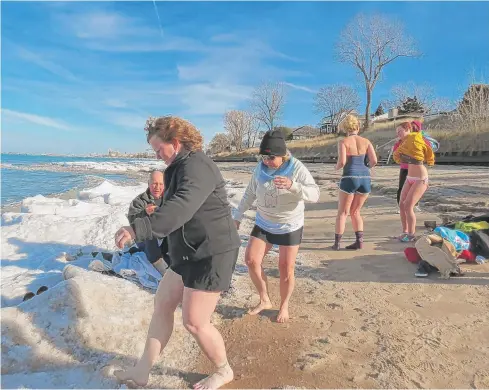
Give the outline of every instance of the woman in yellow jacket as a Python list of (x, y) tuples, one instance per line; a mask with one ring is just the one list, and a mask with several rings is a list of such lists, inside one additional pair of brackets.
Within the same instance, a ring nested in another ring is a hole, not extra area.
[(396, 163), (403, 164), (408, 164), (408, 174), (401, 193), (400, 200), (400, 213), (403, 232), (398, 239), (403, 242), (410, 242), (415, 240), (416, 218), (414, 207), (420, 200), (428, 187), (428, 173), (427, 169), (424, 165), (424, 161), (430, 166), (434, 165), (434, 154), (432, 148), (424, 141), (422, 133), (418, 132), (413, 132), (412, 126), (410, 122), (404, 122), (399, 125), (397, 129), (397, 133), (402, 142), (393, 154)]

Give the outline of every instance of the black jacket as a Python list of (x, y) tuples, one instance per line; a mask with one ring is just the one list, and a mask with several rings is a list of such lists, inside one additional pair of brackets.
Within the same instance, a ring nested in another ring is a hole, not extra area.
[(225, 182), (216, 164), (201, 151), (192, 152), (182, 151), (168, 167), (165, 171), (165, 187), (164, 200), (162, 206), (150, 216), (135, 219), (131, 224), (136, 234), (137, 241), (168, 236), (169, 253), (172, 265), (188, 261), (196, 261), (239, 248), (240, 244), (240, 239), (232, 217), (225, 187)]
[[(132, 224), (136, 218), (142, 218), (147, 217), (146, 208), (149, 204), (154, 204), (160, 208), (164, 199), (155, 199), (148, 188), (146, 191), (136, 197), (131, 203), (127, 217), (130, 224)], [(144, 251), (150, 263), (154, 263), (162, 257), (169, 266), (170, 262), (167, 252), (168, 252), (168, 246), (167, 239), (164, 239), (161, 245), (158, 245), (157, 238), (141, 241), (137, 241), (138, 247)]]

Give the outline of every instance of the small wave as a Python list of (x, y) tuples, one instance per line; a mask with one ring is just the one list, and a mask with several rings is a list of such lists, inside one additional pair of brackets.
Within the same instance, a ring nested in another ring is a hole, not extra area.
[(53, 162), (45, 164), (14, 166), (12, 168), (21, 170), (30, 171), (42, 170), (53, 171), (59, 171), (80, 172), (93, 171), (111, 173), (129, 173), (150, 172), (154, 170), (162, 170), (166, 169), (166, 165), (162, 161), (152, 160), (130, 160), (127, 162), (105, 162), (83, 161), (75, 161)]

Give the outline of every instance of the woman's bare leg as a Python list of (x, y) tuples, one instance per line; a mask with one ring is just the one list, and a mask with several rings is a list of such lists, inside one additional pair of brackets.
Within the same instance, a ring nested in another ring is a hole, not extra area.
[(149, 378), (149, 374), (151, 369), (170, 339), (173, 330), (174, 320), (174, 313), (178, 305), (182, 300), (184, 288), (181, 276), (168, 268), (156, 291), (154, 310), (149, 329), (143, 354), (135, 366), (123, 371), (115, 371), (114, 374), (120, 381), (133, 381), (139, 386), (145, 386)]
[(289, 320), (289, 301), (295, 286), (295, 265), (297, 254), (299, 249), (299, 245), (294, 246), (279, 246), (279, 260), (280, 282), (280, 287), (281, 303), (279, 313), (277, 317), (277, 322), (282, 323)]
[(220, 296), (220, 291), (203, 291), (184, 287), (182, 306), (183, 322), (185, 327), (193, 336), (204, 353), (215, 366), (217, 370), (212, 374), (194, 385), (194, 389), (216, 389), (233, 380), (234, 376), (233, 372), (228, 362), (224, 342), (220, 332), (211, 324), (211, 317), (215, 309)]
[(368, 197), (368, 194), (361, 194), (357, 193), (354, 196), (350, 209), (350, 216), (352, 223), (353, 229), (355, 233), (356, 238), (356, 242), (346, 247), (346, 249), (362, 249), (363, 245), (363, 232), (364, 230), (363, 219), (360, 213), (360, 209), (361, 210)]
[(414, 236), (416, 229), (416, 217), (414, 209), (415, 205), (419, 202), (429, 186), (420, 180), (412, 184), (409, 192), (404, 201), (404, 205), (405, 213), (406, 217), (407, 231), (410, 236)]
[(255, 315), (263, 310), (272, 308), (272, 304), (269, 297), (268, 290), (268, 283), (266, 274), (264, 272), (262, 265), (264, 257), (273, 245), (264, 242), (264, 241), (252, 236), (249, 240), (245, 255), (245, 261), (248, 267), (250, 277), (258, 292), (260, 299), (260, 303), (254, 308), (249, 311), (249, 314)]
[(406, 181), (403, 186), (400, 198), (400, 205), (399, 203), (400, 210), (400, 214), (402, 229), (402, 233), (408, 233), (407, 212), (405, 200), (407, 199), (410, 190), (412, 185), (407, 181)]
[(338, 203), (338, 208), (336, 220), (335, 231), (335, 242), (332, 249), (339, 250), (340, 248), (340, 241), (345, 229), (346, 221), (354, 196), (354, 194), (349, 194), (339, 190)]

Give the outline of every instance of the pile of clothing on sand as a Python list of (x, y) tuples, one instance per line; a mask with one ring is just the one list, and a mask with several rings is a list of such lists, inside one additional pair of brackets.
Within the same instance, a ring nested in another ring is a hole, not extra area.
[(162, 278), (164, 271), (156, 268), (148, 259), (144, 251), (140, 249), (137, 245), (136, 244), (124, 251), (117, 251), (113, 253), (98, 252), (92, 253), (94, 259), (90, 263), (88, 267), (90, 270), (126, 279), (140, 285), (145, 288), (152, 290), (156, 290), (159, 282)]
[(475, 263), (482, 264), (489, 259), (489, 213), (477, 217), (472, 215), (466, 217), (458, 221), (445, 223), (441, 226), (433, 226), (429, 223), (424, 223), (428, 227), (434, 228), (430, 233), (424, 235), (417, 239), (414, 247), (406, 248), (404, 252), (407, 259), (411, 262), (417, 264), (417, 270), (414, 276), (421, 277), (427, 277), (432, 271), (439, 271), (442, 278), (447, 279), (451, 276), (459, 276), (463, 275), (459, 265), (462, 263)]

